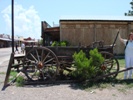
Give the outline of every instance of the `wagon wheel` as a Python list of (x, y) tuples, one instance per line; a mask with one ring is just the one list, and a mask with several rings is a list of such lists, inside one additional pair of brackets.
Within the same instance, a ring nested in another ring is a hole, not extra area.
[(109, 53), (110, 52), (106, 52), (102, 51), (104, 52), (100, 52), (104, 58), (105, 59), (102, 65), (101, 64), (101, 69), (105, 75), (107, 75), (111, 73), (115, 73), (110, 75), (107, 77), (114, 78), (118, 75), (119, 68), (119, 64), (118, 61), (113, 54)]
[(58, 64), (59, 66), (58, 62), (59, 63), (57, 58), (54, 52), (49, 49), (45, 47), (36, 47), (32, 49), (26, 54), (25, 58), (24, 56), (23, 66), (24, 72), (28, 79), (34, 81), (41, 80), (45, 81), (46, 80), (53, 80), (55, 79), (57, 74), (58, 74)]

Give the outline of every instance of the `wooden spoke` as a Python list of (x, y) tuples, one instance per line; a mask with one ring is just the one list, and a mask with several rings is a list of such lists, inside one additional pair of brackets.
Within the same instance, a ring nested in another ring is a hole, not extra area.
[(41, 55), (41, 62), (43, 62), (44, 52), (44, 50), (42, 50)]
[(35, 50), (37, 55), (38, 61), (40, 61), (39, 54), (38, 56), (38, 52), (39, 51)]
[(42, 61), (43, 63), (46, 59), (50, 54), (50, 52), (49, 52)]
[(38, 61), (34, 56), (34, 55), (30, 53), (30, 54), (37, 63)]
[(48, 60), (43, 63), (45, 64), (53, 60), (55, 58), (52, 58)]

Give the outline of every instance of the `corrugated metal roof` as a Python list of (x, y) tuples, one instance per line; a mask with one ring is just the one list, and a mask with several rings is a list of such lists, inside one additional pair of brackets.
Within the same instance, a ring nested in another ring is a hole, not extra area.
[(133, 21), (133, 16), (62, 16), (61, 15), (60, 20), (99, 20), (106, 21), (104, 20), (113, 21)]

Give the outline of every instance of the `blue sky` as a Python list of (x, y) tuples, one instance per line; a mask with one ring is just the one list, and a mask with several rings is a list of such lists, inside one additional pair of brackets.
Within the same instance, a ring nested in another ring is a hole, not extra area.
[[(60, 20), (61, 16), (103, 16), (124, 16), (124, 13), (129, 11), (130, 9), (131, 11), (131, 7), (130, 2), (133, 0), (14, 0), (14, 24), (14, 35), (17, 36), (22, 36), (25, 38), (30, 37), (38, 39), (42, 38), (41, 37), (41, 21), (44, 21), (48, 22), (52, 27), (53, 25), (53, 23), (58, 25)], [(11, 1), (13, 0), (0, 0), (0, 34), (4, 34), (3, 33), (11, 35)]]

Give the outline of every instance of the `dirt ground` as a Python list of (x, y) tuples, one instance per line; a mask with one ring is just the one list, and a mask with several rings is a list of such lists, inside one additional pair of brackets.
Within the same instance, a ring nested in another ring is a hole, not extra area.
[(75, 86), (75, 84), (65, 84), (43, 85), (31, 86), (17, 87), (14, 85), (12, 85), (8, 87), (4, 90), (2, 92), (2, 89), (4, 82), (7, 68), (8, 64), (8, 60), (0, 65), (0, 90), (1, 88), (0, 95), (0, 100), (132, 100), (133, 96), (133, 88), (127, 88), (127, 89), (121, 85), (110, 86), (110, 87), (105, 88), (101, 89), (97, 88), (95, 89), (83, 90)]

